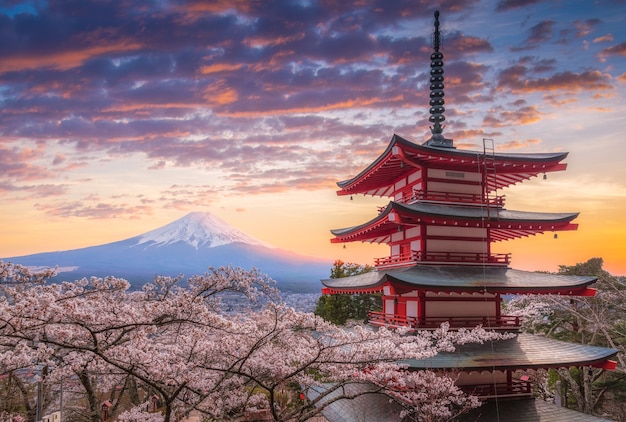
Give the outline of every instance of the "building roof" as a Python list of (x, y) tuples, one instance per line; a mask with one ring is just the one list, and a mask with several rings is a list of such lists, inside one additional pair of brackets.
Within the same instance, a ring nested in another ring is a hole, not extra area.
[[(357, 396), (351, 399), (345, 398), (335, 401), (322, 410), (322, 415), (330, 422), (353, 422), (357, 421), (368, 422), (400, 421), (401, 417), (402, 407), (384, 394), (376, 392), (377, 388), (370, 384), (359, 382), (346, 384), (342, 390), (337, 390), (329, 394), (321, 403), (334, 400), (342, 393), (349, 396)], [(318, 387), (314, 387), (308, 390), (308, 398), (312, 400), (316, 399), (320, 394), (326, 393), (326, 389), (323, 385)]]
[(550, 403), (543, 400), (531, 398), (525, 398), (523, 399), (509, 399), (486, 402), (480, 407), (460, 416), (458, 420), (462, 422), (494, 422), (498, 421), (517, 422), (607, 422), (610, 420), (599, 417), (586, 414)]
[(575, 230), (578, 226), (570, 222), (580, 214), (576, 212), (558, 213), (532, 212), (471, 206), (445, 205), (426, 203), (403, 204), (391, 201), (377, 216), (365, 223), (355, 226), (331, 230), (332, 234), (336, 236), (332, 243), (352, 241), (388, 242), (391, 234), (397, 232), (399, 226), (426, 224), (459, 227), (480, 227), (489, 228), (491, 240), (497, 241), (532, 235), (548, 231)]
[(496, 177), (490, 181), (489, 191), (512, 185), (543, 173), (565, 170), (566, 164), (559, 163), (567, 157), (568, 152), (550, 153), (495, 153), (486, 155), (484, 151), (475, 151), (415, 144), (395, 134), (382, 154), (357, 175), (352, 178), (337, 183), (339, 188), (338, 195), (347, 195), (360, 193), (378, 196), (390, 196), (394, 189), (392, 184), (400, 178), (416, 171), (416, 167), (424, 167), (446, 169), (469, 172), (480, 172), (485, 160), (485, 155), (490, 161), (490, 166), (495, 169)]
[(601, 347), (564, 342), (536, 335), (521, 333), (512, 338), (493, 342), (486, 342), (482, 344), (472, 343), (458, 346), (454, 352), (442, 352), (431, 358), (418, 360), (410, 360), (402, 361), (414, 369), (462, 369), (466, 371), (502, 370), (511, 369), (539, 369), (578, 366), (593, 366), (604, 367), (605, 362), (617, 354), (619, 350)]
[(344, 292), (348, 293), (381, 291), (383, 286), (388, 283), (394, 285), (397, 291), (408, 290), (422, 290), (436, 292), (485, 292), (507, 294), (533, 293), (586, 295), (590, 293), (588, 287), (596, 281), (596, 277), (564, 275), (517, 270), (512, 268), (492, 267), (473, 267), (458, 265), (416, 265), (409, 267), (374, 271), (349, 277), (321, 280), (325, 287), (336, 293)]
[[(600, 417), (589, 415), (556, 405), (542, 400), (529, 397), (523, 398), (509, 398), (487, 401), (479, 407), (459, 416), (456, 420), (460, 422), (494, 422), (498, 421), (517, 422), (608, 422), (609, 420)], [(334, 402), (324, 409), (322, 413), (328, 422), (395, 422), (399, 420), (402, 409), (396, 402), (392, 401), (384, 394), (375, 392), (352, 399), (341, 399)], [(362, 383), (360, 384), (351, 384), (348, 394), (359, 392), (363, 393), (372, 390), (371, 386)], [(312, 399), (318, 396), (315, 391), (308, 397)]]

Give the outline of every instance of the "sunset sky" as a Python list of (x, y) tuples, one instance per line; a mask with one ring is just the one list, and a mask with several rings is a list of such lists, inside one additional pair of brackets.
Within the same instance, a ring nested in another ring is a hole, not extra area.
[(389, 253), (385, 246), (365, 244), (332, 245), (330, 230), (360, 224), (372, 218), (388, 198), (338, 197), (336, 182), (354, 176), (382, 152), (394, 133), (420, 144), (428, 138), (428, 81), (434, 9), (440, 10), (445, 68), (446, 117), (444, 133), (458, 148), (482, 150), (483, 138), (494, 139), (497, 151), (520, 152), (569, 151), (567, 170), (505, 189), (508, 210), (580, 212), (578, 231), (496, 243), (495, 252), (512, 252), (512, 268), (550, 271), (595, 257), (604, 257), (606, 271), (626, 276), (626, 2), (622, 0), (379, 1), (347, 0), (254, 1), (0, 0), (0, 257), (79, 248), (125, 239), (161, 226), (194, 211), (209, 211), (241, 230), (275, 246), (301, 254), (366, 264)]

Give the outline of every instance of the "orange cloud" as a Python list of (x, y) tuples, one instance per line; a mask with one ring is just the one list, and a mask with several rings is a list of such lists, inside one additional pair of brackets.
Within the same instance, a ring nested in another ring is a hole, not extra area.
[(305, 35), (304, 33), (297, 33), (289, 36), (271, 37), (273, 38), (261, 36), (247, 37), (242, 41), (243, 45), (254, 48), (255, 47), (262, 47), (282, 45), (290, 43), (299, 40), (304, 39)]
[(613, 55), (618, 56), (626, 56), (626, 42), (623, 42), (623, 43), (609, 47), (605, 49), (600, 52), (600, 56), (609, 56)]
[(404, 97), (401, 95), (384, 100), (380, 98), (357, 98), (325, 105), (304, 107), (289, 107), (261, 110), (263, 111), (243, 111), (221, 112), (215, 112), (216, 115), (228, 117), (255, 117), (264, 116), (270, 113), (275, 116), (278, 115), (286, 115), (304, 113), (314, 113), (335, 110), (362, 108), (366, 108), (389, 102), (403, 101)]
[(0, 63), (0, 71), (3, 72), (40, 68), (48, 68), (60, 70), (67, 70), (79, 66), (92, 57), (106, 54), (133, 51), (139, 50), (142, 46), (137, 42), (129, 43), (124, 41), (116, 44), (93, 46), (76, 50), (55, 52), (47, 54), (27, 55), (16, 55), (4, 58)]
[(599, 37), (596, 38), (592, 41), (595, 43), (611, 41), (613, 41), (613, 37), (612, 34), (606, 34), (606, 35)]
[(224, 86), (224, 83), (220, 82), (221, 83), (216, 83), (209, 86), (204, 90), (203, 97), (209, 104), (218, 105), (223, 105), (230, 104), (236, 102), (239, 98), (238, 92), (233, 88)]
[(244, 66), (241, 64), (214, 64), (210, 65), (205, 65), (200, 68), (200, 74), (211, 74), (218, 73), (235, 71), (240, 69)]
[(538, 111), (536, 106), (526, 106), (513, 111), (505, 110), (502, 109), (492, 110), (490, 112), (484, 120), (485, 125), (493, 127), (500, 127), (513, 125), (528, 124), (534, 123), (541, 120), (542, 113)]
[(592, 71), (586, 71), (582, 73), (576, 73), (568, 71), (558, 73), (546, 78), (529, 79), (525, 68), (518, 66), (502, 72), (498, 84), (498, 90), (508, 89), (515, 93), (521, 93), (544, 92), (556, 91), (573, 92), (587, 90), (593, 91), (600, 90), (609, 90), (614, 89), (610, 83), (611, 75), (596, 70)]
[(526, 148), (532, 145), (540, 144), (541, 140), (537, 138), (522, 140), (514, 140), (506, 142), (502, 144), (498, 143), (497, 148), (499, 150), (506, 150), (515, 149)]

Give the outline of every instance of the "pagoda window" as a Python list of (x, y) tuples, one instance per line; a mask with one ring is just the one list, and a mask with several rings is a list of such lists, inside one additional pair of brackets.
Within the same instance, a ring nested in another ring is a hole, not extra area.
[(392, 244), (390, 247), (391, 252), (391, 256), (395, 256), (400, 255), (400, 245), (398, 244)]
[(388, 315), (395, 315), (396, 313), (396, 309), (395, 304), (397, 300), (396, 298), (385, 298), (384, 301), (384, 313)]
[(383, 288), (383, 312), (387, 315), (395, 315), (395, 302), (397, 299), (395, 296), (395, 291), (391, 285), (384, 285)]
[(391, 235), (391, 241), (394, 242), (399, 242), (405, 239), (404, 235), (404, 231), (398, 231), (400, 232), (396, 232)]
[(414, 187), (420, 188), (422, 186), (415, 186), (417, 185), (421, 185), (422, 177), (422, 173), (421, 169), (418, 169), (418, 170), (412, 173), (408, 176), (408, 182)]
[(409, 318), (416, 318), (417, 320), (418, 314), (418, 301), (416, 300), (407, 300), (406, 303), (406, 316)]
[(405, 229), (406, 237), (408, 239), (414, 239), (419, 237), (421, 233), (420, 227), (418, 226), (414, 227), (410, 227)]
[(394, 184), (394, 188), (396, 192), (399, 191), (407, 185), (407, 182), (405, 178), (399, 180)]

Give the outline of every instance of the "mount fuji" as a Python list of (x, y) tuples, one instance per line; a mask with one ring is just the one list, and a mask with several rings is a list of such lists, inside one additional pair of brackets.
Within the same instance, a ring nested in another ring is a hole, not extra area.
[(278, 289), (299, 292), (319, 292), (321, 285), (320, 280), (329, 276), (332, 262), (300, 255), (274, 247), (239, 230), (210, 213), (193, 212), (167, 225), (128, 239), (102, 245), (64, 251), (40, 253), (25, 256), (6, 258), (2, 260), (32, 267), (59, 267), (59, 273), (54, 280), (71, 280), (93, 276), (113, 276), (125, 278), (136, 288), (152, 280), (155, 275), (175, 276), (182, 274), (189, 276), (206, 272), (208, 268), (230, 265), (247, 269), (256, 268), (276, 280)]

